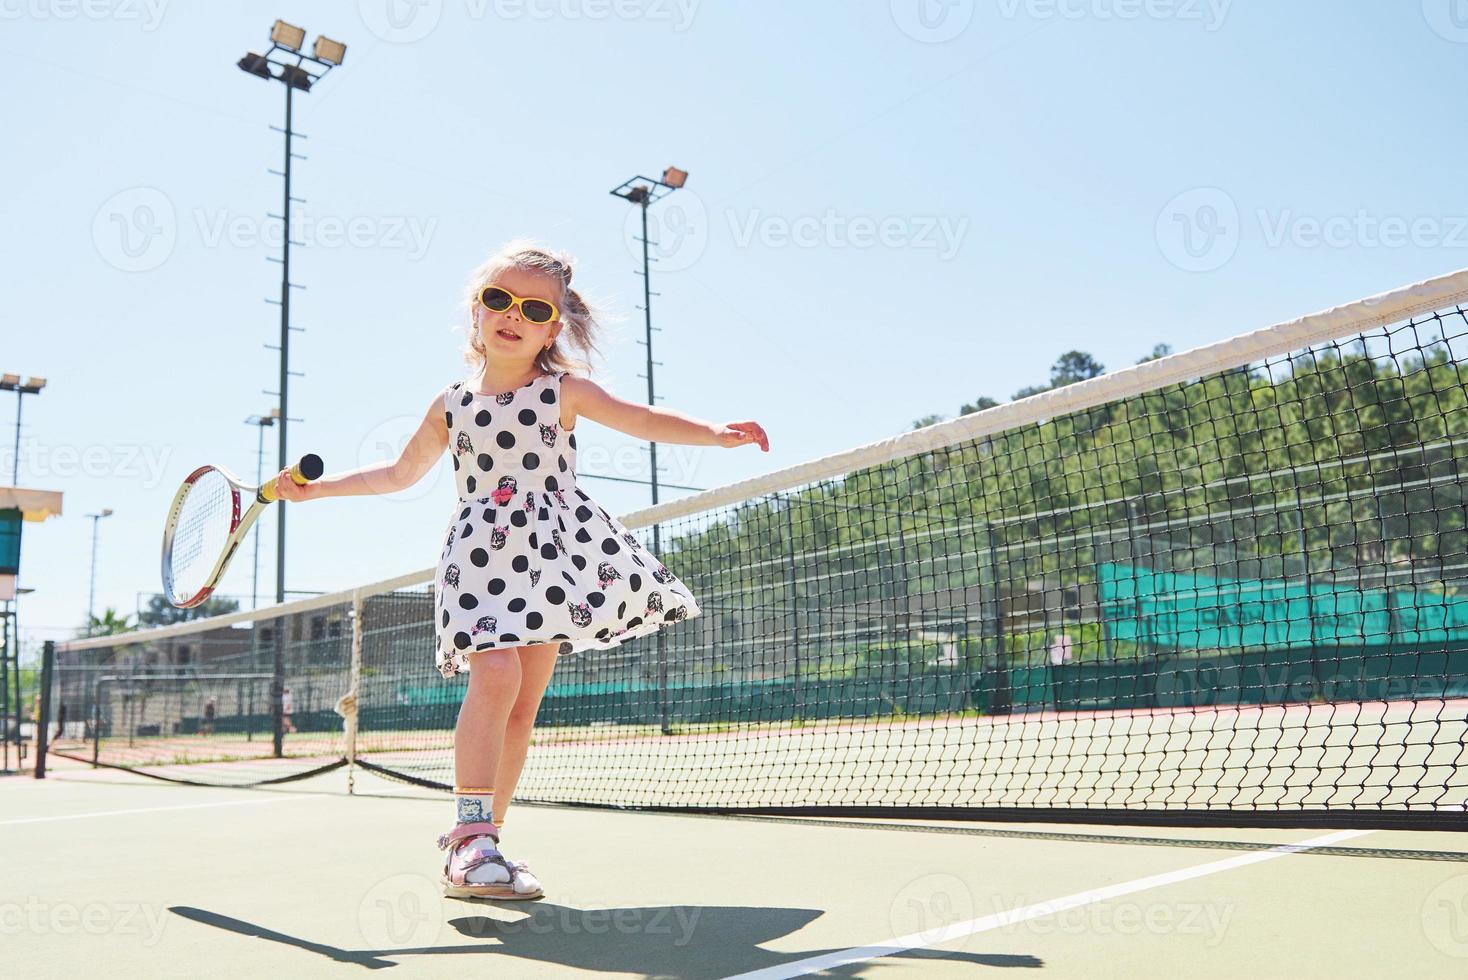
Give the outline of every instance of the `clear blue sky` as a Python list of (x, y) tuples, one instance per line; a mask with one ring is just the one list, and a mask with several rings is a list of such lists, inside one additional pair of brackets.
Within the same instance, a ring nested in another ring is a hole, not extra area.
[[(138, 593), (156, 590), (163, 512), (180, 477), (205, 460), (254, 474), (255, 431), (241, 423), (272, 404), (277, 282), (267, 213), (278, 211), (282, 88), (241, 74), (234, 61), (264, 41), (274, 14), (348, 43), (347, 63), (296, 105), (306, 159), (295, 172), (308, 249), (297, 251), (295, 335), (292, 452), (319, 451), (333, 470), (374, 462), (398, 448), (434, 391), (463, 374), (455, 311), (466, 272), (506, 238), (529, 235), (576, 254), (578, 281), (626, 317), (606, 341), (600, 381), (626, 397), (645, 397), (629, 207), (606, 192), (626, 177), (677, 164), (692, 176), (660, 215), (663, 264), (655, 270), (658, 386), (666, 405), (717, 420), (756, 418), (769, 430), (773, 451), (670, 448), (666, 481), (711, 487), (904, 431), (916, 418), (1044, 380), (1057, 353), (1078, 347), (1119, 368), (1164, 341), (1181, 350), (1468, 264), (1462, 118), (1468, 27), (1446, 0), (1367, 4), (1206, 0), (870, 0), (861, 4), (650, 0), (364, 0), (360, 3), (0, 0), (0, 75), (6, 88), (0, 370), (48, 376), (49, 387), (25, 406), (20, 483), (64, 492), (66, 517), (25, 529), (23, 637), (66, 638), (84, 621), (92, 511), (115, 508), (102, 527), (96, 606), (134, 610)], [(442, 471), (399, 499), (326, 500), (293, 511), (290, 587), (329, 591), (431, 565), (452, 503), (452, 480)], [(580, 438), (583, 471), (645, 477), (645, 456), (629, 437), (591, 425)], [(587, 485), (615, 513), (645, 504), (646, 488), (590, 480)], [(0, 397), (0, 472), (8, 482), (14, 402)], [(248, 561), (240, 561), (222, 591), (249, 593)]]

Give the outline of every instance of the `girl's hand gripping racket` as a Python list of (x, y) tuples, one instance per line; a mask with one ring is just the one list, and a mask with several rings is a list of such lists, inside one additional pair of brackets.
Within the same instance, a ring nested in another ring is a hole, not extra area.
[[(227, 569), (231, 557), (266, 507), (277, 499), (274, 474), (266, 484), (252, 488), (241, 483), (231, 472), (221, 466), (205, 465), (191, 473), (175, 495), (166, 524), (162, 548), (162, 576), (165, 596), (175, 607), (188, 608), (199, 605), (209, 597)], [(291, 478), (301, 486), (321, 477), (324, 463), (316, 454), (306, 454), (290, 469)], [(242, 498), (252, 498), (242, 515)]]

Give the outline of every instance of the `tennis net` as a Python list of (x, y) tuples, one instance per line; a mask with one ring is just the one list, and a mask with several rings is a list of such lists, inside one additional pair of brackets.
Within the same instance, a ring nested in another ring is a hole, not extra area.
[[(543, 703), (518, 798), (568, 804), (703, 811), (1185, 823), (1468, 827), (1468, 395), (1458, 357), (1468, 344), (1468, 270), (957, 418), (622, 518), (697, 595), (704, 614), (650, 637), (562, 658)], [(433, 667), (432, 570), (330, 596), (148, 632), (74, 642), (60, 651), (57, 700), (83, 706), (88, 723), (58, 750), (172, 779), (248, 783), (300, 776), (345, 762), (433, 788), (452, 786), (452, 731), (465, 679), (441, 680)], [(295, 703), (288, 720), (257, 697), (276, 644)]]

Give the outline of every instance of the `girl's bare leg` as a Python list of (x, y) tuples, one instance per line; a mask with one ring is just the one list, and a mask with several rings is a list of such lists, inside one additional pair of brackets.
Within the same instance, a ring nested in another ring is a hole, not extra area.
[(559, 643), (523, 646), (519, 648), (520, 681), (517, 694), (509, 710), (494, 785), (496, 791), (493, 819), (497, 826), (502, 823), (525, 762), (536, 715), (556, 662)]
[(509, 797), (508, 788), (502, 792), (494, 781), (506, 744), (506, 728), (522, 684), (522, 663), (519, 647), (470, 653), (469, 686), (459, 711), (454, 740), (455, 777), (456, 787), (496, 790), (496, 800)]

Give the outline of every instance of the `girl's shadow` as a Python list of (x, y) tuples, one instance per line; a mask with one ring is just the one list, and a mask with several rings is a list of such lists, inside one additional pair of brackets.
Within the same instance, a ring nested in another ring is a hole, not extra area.
[[(416, 947), (368, 950), (350, 950), (312, 942), (200, 909), (177, 906), (169, 910), (195, 922), (299, 948), (340, 962), (353, 963), (372, 969), (390, 968), (404, 956), (447, 955), (492, 955), (595, 972), (627, 973), (646, 977), (716, 978), (784, 964), (841, 950), (845, 947), (784, 952), (767, 951), (762, 944), (795, 932), (824, 914), (821, 910), (722, 906), (655, 906), (589, 910), (538, 902), (528, 906), (518, 903), (494, 906), (525, 913), (518, 919), (502, 919), (479, 914), (450, 919), (447, 924), (464, 938), (485, 941), (478, 945)], [(933, 961), (962, 962), (980, 966), (1039, 968), (1044, 962), (1033, 956), (909, 949), (891, 955)], [(861, 962), (825, 970), (823, 976), (854, 975), (868, 964)]]

